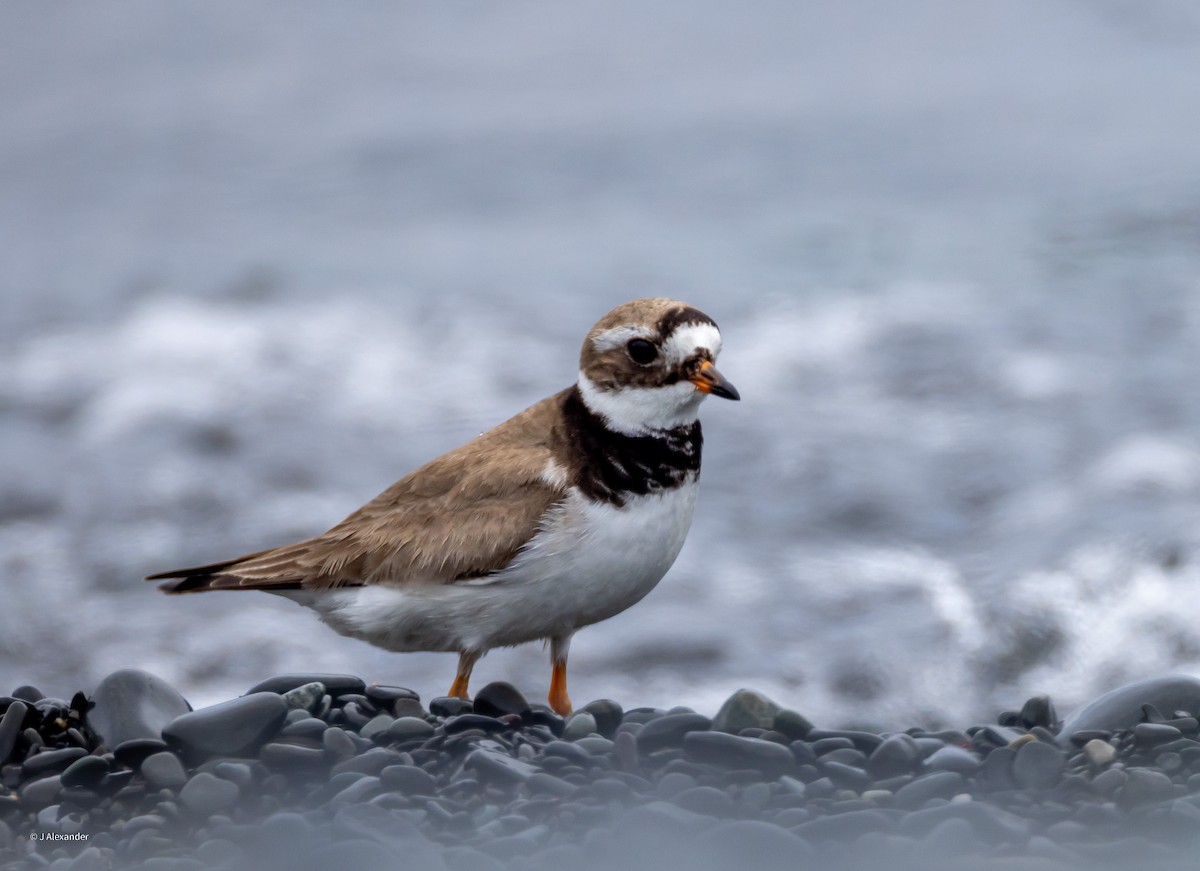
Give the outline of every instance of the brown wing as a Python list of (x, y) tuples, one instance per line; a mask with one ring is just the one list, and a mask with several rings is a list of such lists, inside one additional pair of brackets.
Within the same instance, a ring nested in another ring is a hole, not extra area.
[(535, 533), (547, 509), (566, 495), (564, 487), (547, 479), (555, 454), (552, 442), (558, 431), (546, 416), (557, 413), (556, 397), (551, 397), (469, 443), (414, 471), (324, 534), (308, 540), (211, 565), (153, 575), (148, 580), (176, 579), (159, 587), (170, 594), (221, 589), (311, 589), (372, 584), (446, 583), (486, 575), (505, 567)]

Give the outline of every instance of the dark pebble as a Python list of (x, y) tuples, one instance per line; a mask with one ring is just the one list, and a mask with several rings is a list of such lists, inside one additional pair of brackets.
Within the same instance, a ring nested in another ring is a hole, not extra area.
[(149, 756), (169, 749), (167, 743), (157, 738), (138, 738), (123, 742), (113, 749), (113, 754), (118, 762), (130, 768), (138, 768), (144, 759)]
[(740, 737), (722, 732), (712, 731), (708, 732), (689, 732), (684, 737), (684, 749), (688, 758), (698, 762), (714, 763), (728, 768), (747, 768), (757, 770), (768, 776), (777, 776), (792, 768), (794, 764), (792, 752), (788, 747), (759, 739)]
[(680, 713), (662, 716), (648, 723), (641, 729), (636, 737), (638, 750), (642, 753), (649, 753), (668, 747), (681, 747), (685, 734), (701, 731), (709, 731), (713, 722), (704, 715), (693, 713)]
[(536, 767), (526, 762), (493, 751), (480, 749), (474, 751), (467, 757), (466, 766), (477, 772), (484, 779), (501, 784), (509, 784), (525, 782), (538, 771)]
[(590, 714), (596, 720), (598, 734), (611, 739), (622, 722), (624, 713), (622, 706), (615, 701), (607, 699), (601, 699), (590, 702), (581, 709)]
[(1016, 786), (1013, 776), (1013, 766), (1017, 752), (1007, 747), (1002, 747), (993, 750), (984, 757), (980, 775), (990, 788), (997, 790), (1008, 790)]
[(245, 757), (254, 755), (270, 738), (277, 734), (286, 717), (288, 709), (282, 698), (274, 692), (265, 691), (254, 693), (177, 717), (162, 730), (163, 738), (171, 748), (184, 754), (185, 758), (198, 761), (211, 756)]
[(328, 727), (323, 720), (311, 717), (304, 717), (288, 724), (280, 732), (281, 737), (305, 738), (313, 740), (320, 741)]
[(963, 777), (956, 772), (944, 771), (936, 771), (916, 778), (895, 792), (895, 802), (898, 807), (909, 809), (920, 808), (932, 799), (939, 798), (949, 799), (962, 790), (965, 783)]
[(1155, 723), (1140, 723), (1133, 728), (1134, 742), (1143, 747), (1151, 746), (1182, 738), (1182, 732), (1174, 726)]
[(417, 692), (409, 688), (391, 685), (370, 684), (366, 686), (363, 692), (365, 696), (381, 709), (391, 708), (399, 701), (411, 701), (419, 703), (420, 697)]
[(906, 734), (900, 733), (887, 736), (870, 754), (866, 763), (866, 769), (874, 778), (881, 779), (914, 772), (921, 761), (922, 755), (914, 739)]
[(16, 699), (32, 704), (40, 701), (45, 698), (44, 694), (37, 688), (31, 685), (22, 685), (13, 690), (11, 696)]
[(455, 697), (439, 697), (431, 700), (429, 706), (430, 713), (439, 717), (448, 717), (472, 712), (472, 702)]
[(834, 761), (827, 761), (823, 757), (820, 767), (822, 772), (833, 781), (834, 785), (841, 789), (849, 789), (857, 792), (868, 788), (871, 783), (871, 777), (860, 768)]
[(264, 765), (275, 771), (287, 771), (293, 769), (307, 771), (319, 768), (329, 763), (323, 747), (281, 742), (269, 742), (260, 749), (259, 757)]
[(191, 706), (173, 687), (154, 675), (138, 669), (122, 669), (107, 676), (100, 681), (92, 696), (93, 705), (86, 715), (87, 723), (105, 745), (111, 748), (131, 739), (142, 738), (160, 739), (164, 726), (191, 710)]
[(1018, 720), (1025, 728), (1030, 729), (1037, 726), (1051, 728), (1057, 723), (1058, 717), (1050, 697), (1046, 695), (1039, 695), (1028, 699), (1022, 707), (1018, 715)]
[(266, 692), (281, 695), (289, 691), (310, 683), (322, 683), (327, 693), (334, 697), (352, 693), (363, 693), (366, 685), (362, 679), (352, 675), (306, 673), (296, 673), (273, 676), (251, 687), (244, 695)]
[(1056, 785), (1061, 778), (1065, 765), (1065, 755), (1056, 747), (1040, 741), (1029, 741), (1018, 748), (1012, 767), (1012, 777), (1018, 787), (1033, 790), (1046, 790)]
[(26, 759), (22, 765), (22, 773), (27, 778), (35, 778), (47, 773), (55, 773), (63, 771), (72, 763), (88, 755), (86, 750), (76, 747), (71, 747), (58, 750), (42, 751)]
[(782, 710), (778, 705), (758, 692), (747, 689), (740, 689), (727, 699), (713, 719), (711, 728), (715, 731), (735, 734), (748, 727), (756, 727), (766, 729), (772, 728), (775, 716)]
[(23, 728), (24, 721), (29, 708), (24, 701), (16, 700), (9, 705), (0, 721), (0, 764), (6, 762), (12, 754)]
[(332, 773), (353, 772), (374, 776), (379, 774), (385, 767), (400, 763), (402, 759), (400, 754), (389, 749), (377, 747), (337, 764), (332, 768)]
[(110, 770), (110, 764), (105, 758), (89, 755), (78, 759), (65, 769), (62, 775), (61, 781), (64, 787), (83, 787), (90, 788), (99, 784), (101, 780)]
[(239, 787), (232, 782), (219, 778), (212, 774), (205, 772), (197, 774), (190, 779), (179, 793), (180, 799), (190, 810), (202, 815), (209, 815), (217, 811), (233, 806), (238, 800), (240, 793)]
[(794, 740), (805, 739), (814, 727), (810, 721), (798, 712), (785, 708), (777, 713), (772, 722), (772, 729), (784, 735), (789, 739)]
[(187, 782), (187, 774), (182, 764), (176, 755), (168, 751), (163, 751), (149, 756), (141, 763), (140, 772), (149, 784), (157, 788), (165, 788), (174, 789), (181, 786)]
[(508, 714), (524, 715), (531, 710), (529, 702), (513, 685), (505, 682), (494, 682), (488, 684), (477, 693), (473, 700), (473, 707), (474, 713), (490, 717), (498, 717)]
[(486, 734), (506, 731), (508, 728), (507, 724), (493, 717), (474, 713), (467, 713), (447, 718), (441, 727), (446, 735), (453, 735), (474, 729), (480, 730)]
[(54, 803), (58, 796), (62, 786), (60, 775), (53, 775), (29, 782), (21, 786), (18, 792), (21, 805), (24, 809), (36, 811)]

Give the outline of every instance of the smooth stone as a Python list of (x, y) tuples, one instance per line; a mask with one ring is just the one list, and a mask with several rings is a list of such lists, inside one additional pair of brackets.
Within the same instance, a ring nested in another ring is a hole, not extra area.
[(88, 788), (98, 785), (101, 780), (112, 768), (106, 758), (90, 755), (78, 759), (67, 767), (62, 774), (61, 780), (63, 787), (83, 787)]
[(1164, 724), (1154, 723), (1140, 723), (1133, 727), (1133, 733), (1135, 741), (1140, 747), (1152, 746), (1181, 738), (1183, 733), (1176, 727)]
[(961, 819), (969, 823), (975, 832), (992, 843), (1007, 843), (1022, 844), (1027, 840), (1033, 828), (1033, 824), (1029, 820), (996, 806), (977, 801), (949, 802), (932, 807), (912, 811), (899, 819), (897, 829), (900, 834), (921, 838), (946, 819)]
[(1037, 727), (1052, 728), (1058, 720), (1058, 716), (1052, 701), (1048, 695), (1039, 695), (1028, 699), (1022, 707), (1018, 715), (1018, 719), (1025, 728), (1030, 729)]
[(1065, 719), (1059, 734), (1067, 736), (1079, 731), (1088, 730), (1118, 731), (1131, 729), (1144, 720), (1143, 705), (1152, 705), (1164, 711), (1185, 711), (1189, 714), (1200, 712), (1200, 678), (1179, 674), (1174, 674), (1140, 681), (1123, 686), (1105, 694), (1075, 711)]
[(268, 678), (251, 687), (244, 695), (248, 696), (257, 693), (267, 692), (281, 695), (306, 684), (319, 683), (325, 687), (325, 692), (334, 697), (353, 693), (362, 694), (365, 689), (365, 683), (361, 678), (351, 675), (310, 673), (312, 674), (297, 673), (279, 675)]
[(735, 734), (746, 728), (756, 727), (766, 729), (773, 728), (775, 717), (781, 712), (782, 708), (764, 695), (749, 689), (740, 689), (727, 699), (713, 719), (711, 727), (713, 731)]
[(200, 814), (207, 815), (234, 805), (240, 796), (240, 789), (235, 783), (218, 777), (210, 773), (203, 772), (197, 774), (190, 779), (179, 793), (181, 801), (190, 809)]
[(542, 749), (543, 755), (549, 757), (557, 757), (566, 759), (575, 764), (585, 766), (591, 762), (591, 756), (585, 749), (573, 743), (557, 739), (547, 743)]
[(827, 757), (822, 759), (820, 767), (823, 774), (832, 780), (835, 786), (841, 789), (848, 789), (857, 793), (867, 788), (872, 783), (869, 775), (859, 767), (831, 760), (827, 761)]
[(712, 727), (712, 720), (703, 715), (694, 713), (678, 713), (665, 715), (646, 724), (636, 737), (639, 753), (647, 754), (664, 748), (681, 746), (685, 735), (692, 732), (707, 731)]
[(527, 786), (531, 794), (536, 795), (540, 794), (555, 796), (561, 798), (572, 795), (578, 791), (579, 786), (552, 775), (543, 772), (539, 772), (531, 777), (527, 782)]
[(784, 735), (791, 740), (798, 740), (805, 739), (814, 727), (808, 719), (796, 711), (789, 709), (782, 709), (775, 716), (772, 723), (772, 729)]
[(1018, 787), (1033, 790), (1046, 790), (1056, 785), (1061, 779), (1066, 760), (1061, 750), (1047, 743), (1035, 740), (1020, 745), (1013, 762), (1012, 777)]
[[(324, 734), (328, 726), (323, 720), (309, 716), (304, 717), (288, 723), (280, 732), (281, 737), (301, 738), (318, 741), (322, 740)], [(289, 712), (288, 719), (295, 713), (303, 714), (306, 712), (293, 710)]]
[(171, 748), (184, 754), (185, 758), (201, 759), (213, 756), (247, 757), (254, 755), (271, 738), (278, 733), (287, 715), (288, 709), (280, 694), (264, 690), (182, 715), (163, 727), (162, 736)]
[(395, 721), (391, 715), (382, 713), (372, 718), (359, 730), (359, 734), (365, 739), (371, 740), (386, 739), (386, 734)]
[(16, 700), (11, 703), (0, 720), (0, 764), (6, 762), (11, 755), (23, 728), (24, 721), (30, 706), (24, 701)]
[(92, 695), (93, 706), (86, 714), (86, 721), (90, 728), (107, 747), (112, 748), (132, 739), (161, 739), (163, 727), (193, 709), (181, 694), (162, 679), (141, 669), (123, 669), (112, 673), (101, 680)]
[(506, 682), (491, 682), (477, 692), (473, 700), (474, 713), (490, 717), (499, 717), (510, 714), (522, 715), (531, 711), (531, 706), (525, 697), (512, 685)]
[(435, 778), (419, 767), (407, 765), (391, 765), (383, 769), (379, 774), (379, 778), (384, 788), (408, 795), (419, 795), (432, 796), (437, 794)]
[(612, 753), (615, 745), (613, 741), (596, 735), (590, 735), (583, 738), (578, 739), (574, 742), (593, 756), (604, 756)]
[(429, 712), (438, 717), (444, 718), (472, 712), (473, 708), (471, 701), (455, 697), (439, 697), (431, 700), (429, 704)]
[(932, 799), (939, 798), (949, 799), (962, 790), (965, 783), (964, 779), (959, 773), (948, 771), (935, 771), (916, 778), (895, 791), (895, 802), (898, 807), (916, 810)]
[(249, 764), (237, 762), (221, 762), (214, 765), (213, 772), (217, 776), (235, 783), (241, 788), (250, 786), (253, 782), (253, 770)]
[(757, 770), (768, 776), (777, 776), (793, 768), (794, 760), (790, 748), (771, 742), (754, 738), (746, 738), (718, 731), (693, 731), (684, 735), (684, 748), (686, 757), (694, 761), (712, 763), (735, 769), (745, 768)]
[(727, 793), (712, 786), (696, 786), (677, 793), (671, 800), (677, 806), (694, 813), (720, 818), (727, 818), (733, 816), (736, 808), (735, 802)]
[(31, 685), (22, 685), (13, 690), (12, 697), (19, 700), (29, 703), (31, 705), (44, 699), (45, 695), (37, 688)]
[(507, 724), (493, 717), (472, 713), (465, 713), (447, 718), (442, 726), (443, 732), (447, 735), (459, 734), (468, 730), (478, 729), (486, 733), (493, 733), (505, 731), (509, 728)]
[(523, 783), (539, 771), (537, 767), (526, 762), (490, 750), (476, 749), (466, 759), (465, 766), (475, 771), (483, 778), (502, 784)]
[(337, 764), (331, 771), (335, 774), (346, 772), (356, 772), (367, 775), (376, 776), (387, 766), (401, 763), (404, 757), (392, 750), (379, 746)]
[(322, 698), (327, 694), (327, 687), (319, 681), (313, 681), (293, 688), (280, 695), (290, 711), (297, 710), (307, 712), (312, 712), (320, 705)]
[(588, 703), (581, 710), (591, 715), (595, 720), (597, 727), (596, 731), (602, 736), (611, 740), (623, 720), (624, 714), (622, 706), (614, 700), (608, 699), (599, 699)]
[(915, 740), (907, 734), (899, 733), (886, 737), (869, 755), (866, 764), (866, 769), (874, 778), (883, 779), (914, 772), (921, 762), (922, 754)]
[(54, 803), (61, 790), (62, 786), (60, 775), (52, 775), (23, 784), (18, 790), (19, 799), (22, 808), (35, 811), (39, 810)]
[(259, 750), (259, 757), (264, 765), (275, 771), (287, 771), (292, 768), (307, 771), (324, 765), (329, 761), (323, 748), (280, 742), (268, 742)]
[(1082, 751), (1092, 765), (1098, 767), (1103, 767), (1112, 763), (1117, 757), (1117, 750), (1108, 741), (1094, 738), (1084, 744)]
[(64, 770), (72, 763), (88, 755), (87, 751), (78, 747), (71, 747), (58, 750), (43, 750), (26, 759), (22, 765), (22, 774), (27, 778), (34, 778), (50, 772), (58, 773)]
[(142, 738), (140, 739), (131, 739), (116, 746), (112, 751), (114, 756), (118, 762), (130, 768), (138, 769), (144, 759), (149, 756), (169, 749), (167, 743), (158, 738)]
[(567, 720), (562, 737), (566, 741), (576, 741), (598, 732), (598, 725), (593, 715), (585, 710), (575, 711)]
[(422, 719), (414, 717), (401, 717), (390, 724), (384, 736), (387, 741), (399, 743), (414, 740), (425, 740), (433, 736), (435, 732), (434, 726)]
[(410, 688), (392, 685), (368, 684), (363, 694), (380, 708), (394, 708), (395, 704), (400, 701), (415, 702), (419, 705), (420, 697), (418, 693)]
[(140, 772), (145, 779), (154, 787), (174, 789), (185, 784), (188, 779), (185, 769), (176, 755), (168, 751), (163, 751), (149, 756), (141, 763)]
[(1092, 781), (1092, 788), (1103, 796), (1114, 796), (1126, 783), (1129, 777), (1124, 769), (1110, 768), (1095, 776)]
[(931, 770), (953, 771), (965, 776), (973, 776), (980, 768), (983, 762), (975, 753), (956, 746), (946, 746), (939, 749), (925, 760), (926, 766)]
[(1118, 805), (1129, 808), (1164, 800), (1174, 796), (1174, 786), (1170, 778), (1161, 772), (1144, 768), (1130, 768), (1126, 770), (1127, 779), (1118, 796)]

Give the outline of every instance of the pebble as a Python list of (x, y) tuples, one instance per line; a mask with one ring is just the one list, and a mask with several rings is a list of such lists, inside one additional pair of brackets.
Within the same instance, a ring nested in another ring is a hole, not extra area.
[(769, 729), (773, 727), (775, 716), (781, 712), (781, 707), (760, 693), (749, 689), (740, 689), (727, 699), (713, 719), (711, 727), (714, 731), (735, 734), (746, 728), (754, 727)]
[(581, 710), (575, 712), (567, 719), (562, 736), (564, 740), (571, 741), (582, 739), (598, 731), (598, 725), (594, 716), (586, 710)]
[(606, 699), (591, 701), (581, 709), (584, 713), (590, 714), (596, 722), (596, 731), (603, 737), (612, 739), (617, 728), (621, 725), (624, 714), (622, 706), (614, 700)]
[(1126, 772), (1127, 779), (1119, 794), (1119, 804), (1124, 807), (1132, 807), (1164, 800), (1174, 795), (1174, 786), (1170, 778), (1161, 772), (1144, 768), (1128, 768)]
[(1100, 730), (1113, 731), (1133, 729), (1144, 720), (1143, 706), (1148, 704), (1160, 710), (1196, 712), (1200, 711), (1200, 678), (1178, 674), (1152, 678), (1125, 685), (1103, 695), (1068, 716), (1062, 724), (1061, 734), (1069, 735), (1082, 730)]
[(108, 760), (102, 757), (91, 755), (80, 758), (73, 762), (62, 772), (61, 780), (63, 787), (92, 787), (98, 785), (102, 779), (111, 769)]
[(203, 771), (190, 778), (179, 793), (180, 799), (190, 810), (202, 815), (210, 815), (215, 812), (233, 806), (239, 798), (240, 790), (236, 784)]
[(777, 776), (789, 770), (794, 764), (792, 752), (789, 748), (772, 742), (754, 738), (746, 738), (717, 731), (692, 731), (683, 735), (683, 744), (686, 756), (694, 761), (713, 763), (729, 768), (739, 769), (744, 768), (753, 769), (770, 776)]
[(473, 701), (474, 713), (490, 717), (499, 717), (510, 714), (523, 715), (531, 712), (530, 704), (522, 694), (510, 683), (502, 682), (494, 682), (488, 684), (477, 693)]
[(11, 755), (23, 728), (24, 720), (29, 709), (28, 705), (23, 701), (18, 700), (11, 703), (0, 720), (0, 764), (4, 763)]
[(132, 739), (142, 738), (161, 739), (163, 728), (178, 717), (191, 711), (191, 706), (174, 688), (157, 676), (138, 669), (123, 669), (112, 673), (102, 679), (91, 696), (92, 706), (86, 715), (86, 721), (94, 733), (110, 748)]
[(327, 692), (327, 687), (319, 681), (313, 681), (293, 688), (280, 695), (290, 711), (296, 711), (311, 712), (316, 710)]
[(161, 735), (171, 748), (181, 753), (187, 758), (205, 758), (211, 756), (251, 756), (280, 730), (287, 714), (287, 707), (280, 695), (267, 691), (260, 691), (179, 716), (166, 725)]
[(881, 779), (914, 772), (922, 759), (921, 752), (914, 739), (906, 734), (900, 733), (888, 736), (872, 751), (866, 762), (866, 769), (874, 778)]
[(1098, 768), (1104, 767), (1112, 763), (1117, 757), (1116, 748), (1106, 740), (1102, 740), (1098, 738), (1093, 738), (1083, 745), (1082, 751), (1092, 765)]
[(936, 751), (925, 760), (925, 766), (931, 770), (952, 771), (968, 777), (978, 772), (982, 765), (982, 761), (978, 755), (968, 750), (955, 746), (945, 746)]
[(638, 752), (645, 754), (669, 747), (678, 747), (688, 733), (706, 731), (711, 728), (713, 721), (704, 715), (693, 713), (681, 713), (662, 716), (646, 724), (636, 736)]
[(929, 801), (936, 798), (949, 799), (963, 788), (965, 784), (964, 778), (959, 773), (948, 771), (936, 771), (918, 777), (898, 789), (895, 794), (895, 802), (898, 807), (913, 809), (921, 808)]
[(22, 774), (28, 778), (35, 778), (47, 773), (60, 772), (67, 768), (70, 764), (88, 755), (86, 749), (75, 747), (71, 747), (58, 750), (43, 750), (26, 759), (22, 765)]
[(1023, 744), (1017, 751), (1012, 767), (1012, 778), (1018, 787), (1037, 791), (1050, 789), (1060, 781), (1065, 765), (1065, 756), (1059, 749), (1041, 741), (1034, 740)]
[(163, 751), (151, 755), (143, 760), (139, 768), (140, 772), (150, 785), (157, 787), (173, 789), (184, 785), (188, 779), (186, 772), (181, 762), (175, 754), (167, 751)]
[(244, 695), (248, 696), (257, 693), (267, 692), (281, 695), (308, 684), (319, 683), (323, 685), (324, 691), (334, 697), (350, 694), (362, 694), (365, 689), (365, 683), (362, 679), (352, 675), (304, 673), (278, 675), (268, 678), (251, 687)]

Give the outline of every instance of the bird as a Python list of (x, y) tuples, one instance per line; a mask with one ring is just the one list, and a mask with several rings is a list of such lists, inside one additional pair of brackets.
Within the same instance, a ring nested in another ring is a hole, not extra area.
[(696, 308), (674, 299), (644, 298), (624, 303), (603, 316), (584, 337), (576, 382), (412, 472), (327, 531), (309, 539), (202, 566), (157, 573), (146, 577), (172, 596), (220, 590), (258, 590), (280, 595), (310, 608), (333, 630), (394, 652), (435, 651), (459, 654), (450, 696), (469, 700), (469, 681), (477, 661), (489, 650), (539, 640), (549, 643), (552, 670), (548, 703), (562, 717), (573, 712), (567, 689), (567, 656), (574, 632), (625, 611), (648, 594), (666, 574), (682, 548), (692, 520), (701, 464), (702, 432), (697, 412), (708, 395), (739, 401), (739, 391), (715, 368), (722, 337), (714, 320)]

